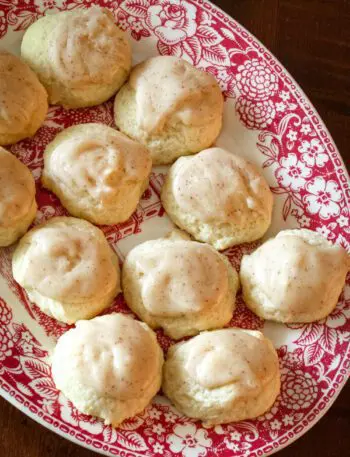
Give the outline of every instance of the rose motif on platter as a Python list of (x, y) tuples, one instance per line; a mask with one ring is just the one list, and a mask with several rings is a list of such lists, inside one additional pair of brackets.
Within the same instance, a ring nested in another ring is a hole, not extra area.
[(278, 80), (276, 75), (272, 73), (272, 72), (266, 64), (256, 58), (251, 60), (247, 60), (243, 65), (238, 66), (238, 73), (236, 76), (236, 85), (242, 96), (243, 96), (251, 100), (258, 100), (256, 101), (266, 100), (275, 95), (278, 89)]
[(252, 129), (264, 129), (268, 127), (273, 121), (276, 115), (275, 105), (271, 100), (261, 101), (255, 101), (249, 100), (241, 96), (236, 103), (236, 109), (239, 115), (241, 121), (247, 128)]
[(284, 372), (283, 369), (281, 379), (281, 395), (284, 406), (297, 411), (310, 408), (314, 404), (317, 399), (319, 391), (319, 388), (310, 373), (304, 372), (300, 370), (292, 370)]
[(158, 4), (153, 5), (148, 8), (146, 18), (146, 24), (162, 42), (170, 46), (177, 44), (194, 35), (196, 31), (196, 7), (193, 5), (181, 0), (163, 0)]

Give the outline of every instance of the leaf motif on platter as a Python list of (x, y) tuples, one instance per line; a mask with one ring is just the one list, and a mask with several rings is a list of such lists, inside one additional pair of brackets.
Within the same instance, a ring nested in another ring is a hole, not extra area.
[(19, 391), (20, 390), (24, 395), (29, 396), (33, 396), (33, 393), (29, 387), (22, 383), (18, 382), (17, 381), (16, 385)]
[(181, 57), (183, 52), (181, 47), (179, 44), (171, 46), (170, 46), (166, 44), (161, 41), (158, 41), (157, 48), (158, 46), (158, 50), (161, 55), (168, 55), (172, 56)]
[(36, 346), (33, 346), (32, 351), (34, 356), (35, 355), (37, 357), (42, 358), (46, 356), (47, 354), (47, 352)]
[(39, 378), (41, 379), (36, 379), (30, 382), (29, 385), (43, 397), (49, 399), (55, 399), (59, 395), (59, 391), (58, 390), (55, 386), (53, 381), (52, 378)]
[(203, 58), (210, 63), (217, 65), (226, 66), (230, 65), (230, 59), (227, 50), (221, 44), (208, 48), (203, 48)]
[(331, 354), (334, 354), (335, 349), (337, 341), (337, 334), (336, 330), (333, 329), (326, 326), (325, 325), (322, 333), (319, 339), (319, 343), (325, 351)]
[(270, 158), (274, 158), (272, 159), (276, 160), (276, 157), (271, 149), (267, 146), (260, 143), (257, 143), (257, 146), (261, 153)]
[(342, 358), (340, 354), (337, 354), (333, 359), (331, 363), (328, 368), (327, 373), (328, 374), (329, 374), (336, 369), (337, 369), (341, 361), (341, 357)]
[(291, 210), (292, 199), (293, 198), (289, 195), (285, 201), (283, 207), (283, 211), (282, 213), (284, 221), (286, 221), (288, 217)]
[(306, 346), (311, 344), (318, 340), (322, 333), (322, 328), (320, 325), (316, 324), (307, 324), (304, 329), (301, 335), (295, 342), (296, 343), (303, 346)]
[(194, 37), (189, 38), (181, 44), (183, 49), (191, 59), (194, 64), (197, 65), (201, 58), (201, 45), (198, 38), (194, 36)]
[(196, 35), (203, 46), (213, 46), (218, 44), (222, 42), (223, 41), (223, 37), (221, 37), (219, 33), (213, 28), (208, 26), (199, 26), (197, 30), (197, 34)]
[(295, 205), (301, 207), (302, 207), (302, 201), (299, 195), (300, 195), (295, 192), (290, 196), (292, 196), (292, 200)]
[(148, 447), (145, 441), (141, 436), (141, 435), (135, 432), (131, 431), (127, 431), (123, 433), (119, 432), (117, 438), (117, 442), (123, 447), (132, 451), (144, 451), (148, 450)]
[(147, 14), (148, 7), (150, 6), (150, 2), (146, 0), (127, 0), (123, 2), (122, 2), (120, 6), (124, 11), (131, 15), (135, 17), (141, 18), (145, 18)]
[(266, 168), (272, 166), (275, 162), (276, 164), (276, 160), (274, 159), (269, 159), (265, 161), (262, 166), (264, 167), (262, 168)]
[(304, 354), (304, 361), (306, 366), (310, 366), (314, 365), (319, 362), (324, 354), (324, 352), (322, 348), (318, 342), (316, 340), (316, 342), (306, 347)]
[(278, 141), (274, 138), (271, 140), (270, 147), (272, 152), (272, 156), (276, 158), (277, 159), (279, 157), (280, 153), (280, 145)]
[(224, 37), (230, 40), (236, 41), (234, 40), (236, 39), (234, 33), (230, 30), (226, 28), (221, 28), (220, 30)]
[(119, 428), (124, 429), (122, 430), (127, 430), (132, 431), (130, 430), (135, 430), (140, 427), (143, 423), (144, 421), (140, 417), (136, 416), (135, 417), (127, 419), (121, 424)]
[(31, 379), (46, 378), (50, 377), (51, 373), (49, 365), (42, 361), (38, 360), (34, 358), (22, 356), (20, 359), (24, 373)]
[(295, 126), (299, 126), (301, 124), (301, 120), (299, 116), (293, 113), (289, 113), (291, 114), (286, 115), (280, 122), (277, 130), (279, 136), (280, 134), (281, 138), (285, 133), (288, 127), (290, 121), (294, 118), (295, 120), (294, 124)]
[(271, 191), (276, 194), (285, 194), (289, 192), (284, 188), (282, 187), (270, 187)]
[[(38, 19), (37, 14), (29, 11), (23, 10), (25, 11), (20, 11), (17, 15), (16, 28), (15, 26), (14, 31), (25, 30), (33, 23)], [(19, 20), (18, 22), (18, 18), (22, 18)]]
[(106, 442), (111, 443), (115, 442), (117, 438), (117, 434), (116, 430), (113, 427), (109, 426), (105, 426), (103, 432), (103, 437)]

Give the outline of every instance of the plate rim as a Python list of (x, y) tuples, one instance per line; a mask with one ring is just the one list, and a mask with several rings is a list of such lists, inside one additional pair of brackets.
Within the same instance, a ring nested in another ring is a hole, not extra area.
[[(224, 11), (221, 7), (215, 4), (210, 0), (189, 0), (189, 4), (194, 4), (198, 7), (207, 10), (206, 5), (210, 6), (209, 11), (216, 16), (221, 22), (224, 17), (227, 19), (226, 24), (232, 28), (232, 24), (236, 24), (239, 28), (254, 40), (263, 49), (264, 53), (272, 58), (281, 68), (283, 72), (291, 81), (286, 83), (294, 96), (299, 91), (298, 103), (302, 106), (308, 105), (309, 112), (308, 117), (316, 116), (318, 121), (334, 148), (334, 152), (340, 161), (340, 166), (336, 165), (329, 151), (329, 156), (334, 166), (334, 170), (337, 175), (337, 169), (342, 169), (346, 178), (347, 183), (350, 184), (350, 171), (348, 171), (343, 158), (334, 140), (325, 123), (313, 103), (303, 89), (282, 62), (251, 32), (237, 20)], [(343, 356), (340, 364), (346, 372), (343, 376), (342, 380), (338, 385), (333, 396), (329, 400), (325, 407), (299, 432), (295, 432), (292, 438), (287, 437), (286, 442), (267, 452), (261, 451), (260, 457), (267, 457), (276, 453), (284, 449), (296, 441), (310, 430), (327, 413), (342, 391), (350, 376), (350, 364), (345, 368), (346, 362), (350, 361), (350, 344)], [(95, 448), (91, 445), (77, 439), (76, 437), (62, 431), (57, 427), (53, 426), (31, 411), (29, 406), (25, 406), (20, 402), (16, 400), (15, 396), (11, 396), (3, 387), (7, 382), (0, 378), (0, 396), (37, 423), (65, 439), (84, 448), (101, 455), (111, 456), (111, 452)], [(350, 205), (350, 196), (342, 188), (346, 203)], [(144, 455), (136, 451), (129, 451), (135, 456), (141, 457)], [(227, 456), (231, 455), (234, 456), (234, 452), (227, 449)], [(84, 4), (84, 9), (88, 9), (88, 6)], [(217, 16), (218, 11), (223, 17)], [(261, 51), (257, 49), (256, 52), (260, 54)], [(344, 184), (339, 180), (341, 186)], [(295, 88), (291, 89), (292, 84)], [(119, 5), (114, 9), (118, 9)], [(317, 404), (321, 402), (321, 398)]]

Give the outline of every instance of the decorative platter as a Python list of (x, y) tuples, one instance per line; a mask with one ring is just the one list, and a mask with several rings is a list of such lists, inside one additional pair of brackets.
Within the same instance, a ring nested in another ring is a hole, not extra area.
[[(281, 65), (249, 32), (211, 3), (197, 0), (0, 0), (0, 34), (2, 47), (18, 54), (23, 31), (42, 15), (99, 4), (110, 9), (120, 27), (128, 33), (132, 42), (135, 63), (156, 54), (179, 56), (215, 75), (225, 96), (224, 127), (217, 144), (247, 158), (261, 168), (275, 196), (273, 222), (266, 238), (285, 228), (309, 228), (350, 250), (349, 212), (350, 192), (346, 169), (329, 133), (312, 105), (292, 78)], [(325, 320), (311, 324), (286, 326), (262, 321), (246, 308), (240, 296), (231, 324), (243, 328), (260, 329), (273, 340), (279, 355), (282, 377), (281, 393), (272, 409), (258, 419), (209, 428), (180, 415), (163, 396), (159, 395), (143, 414), (126, 421), (117, 430), (81, 413), (55, 388), (50, 372), (49, 355), (57, 338), (69, 328), (45, 315), (29, 301), (23, 290), (14, 282), (11, 272), (11, 247), (0, 250), (0, 394), (22, 411), (49, 429), (74, 442), (105, 455), (127, 457), (148, 456), (181, 457), (248, 456), (253, 457), (269, 455), (291, 443), (315, 424), (331, 405), (350, 374), (350, 284), (349, 280), (334, 312)], [(51, 107), (45, 122), (34, 137), (13, 145), (10, 150), (29, 166), (37, 182), (37, 196), (39, 207), (36, 223), (65, 212), (54, 195), (40, 188), (43, 149), (59, 131), (71, 125), (90, 122), (101, 122), (113, 126), (112, 100), (98, 107), (66, 111), (60, 107)], [(158, 237), (168, 232), (172, 225), (160, 204), (159, 193), (167, 168), (153, 168), (150, 184), (133, 216), (125, 223), (110, 227), (102, 227), (110, 243), (122, 260), (131, 248), (142, 241)], [(225, 252), (237, 269), (243, 253), (251, 251), (258, 243), (231, 248)], [(110, 311), (129, 312), (120, 294)], [(170, 346), (171, 340), (158, 331), (159, 341), (165, 350)]]

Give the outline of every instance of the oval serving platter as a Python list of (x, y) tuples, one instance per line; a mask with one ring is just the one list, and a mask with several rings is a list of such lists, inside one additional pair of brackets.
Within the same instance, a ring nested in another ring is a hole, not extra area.
[[(111, 9), (120, 27), (128, 33), (132, 42), (134, 63), (158, 54), (179, 56), (213, 74), (221, 86), (225, 99), (224, 128), (216, 144), (245, 157), (260, 167), (274, 192), (275, 202), (273, 221), (266, 238), (285, 228), (309, 228), (350, 250), (349, 212), (349, 179), (346, 169), (329, 133), (312, 105), (286, 70), (249, 32), (211, 3), (200, 0), (0, 0), (0, 45), (17, 55), (24, 30), (43, 14), (88, 7), (95, 4)], [(273, 340), (279, 355), (282, 377), (281, 393), (272, 409), (258, 419), (212, 428), (208, 428), (179, 414), (164, 397), (158, 396), (143, 414), (127, 421), (116, 430), (91, 417), (79, 413), (73, 406), (54, 386), (50, 372), (49, 355), (58, 337), (69, 328), (45, 315), (29, 301), (23, 290), (14, 282), (11, 272), (11, 247), (0, 250), (0, 394), (19, 409), (49, 429), (83, 446), (106, 455), (129, 456), (201, 457), (266, 456), (286, 446), (307, 431), (329, 408), (349, 376), (350, 356), (350, 284), (349, 280), (334, 312), (324, 321), (306, 325), (280, 325), (260, 320), (246, 308), (240, 296), (231, 324), (243, 328), (260, 329)], [(44, 124), (34, 137), (13, 145), (10, 150), (29, 166), (37, 182), (37, 196), (39, 207), (36, 223), (65, 212), (54, 195), (40, 188), (43, 149), (58, 132), (71, 125), (90, 122), (101, 122), (113, 126), (112, 100), (94, 108), (67, 111), (60, 107), (51, 107)], [(166, 171), (164, 167), (153, 169), (149, 186), (133, 216), (125, 223), (110, 227), (102, 227), (110, 243), (122, 260), (131, 248), (142, 241), (159, 237), (173, 228), (160, 203), (159, 194)], [(237, 269), (243, 253), (252, 251), (259, 243), (233, 247), (225, 252)], [(120, 294), (109, 312), (129, 312)], [(158, 330), (158, 339), (165, 350), (173, 343)]]

